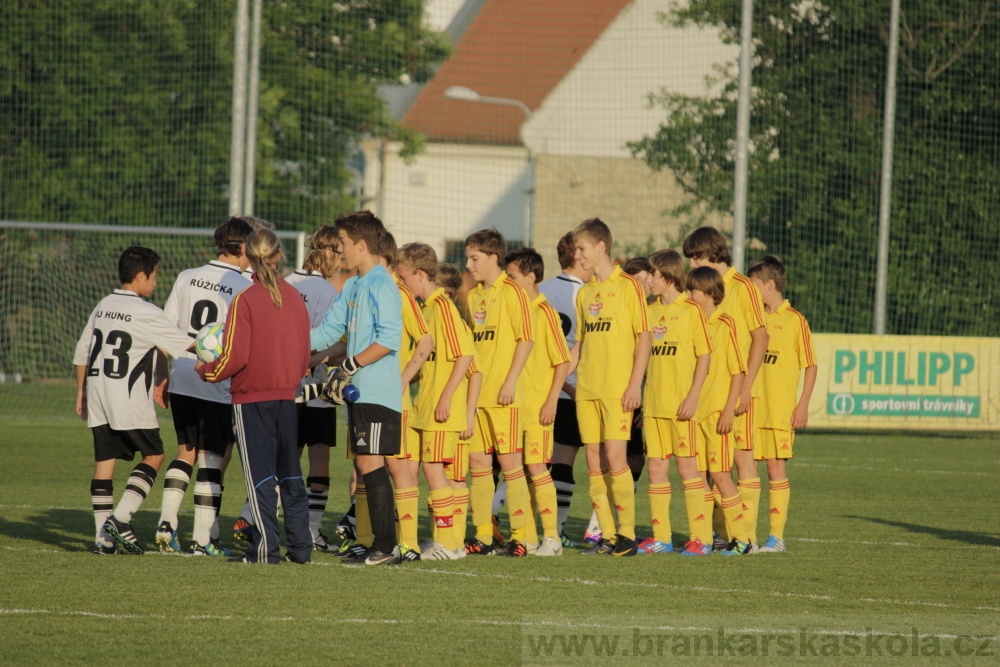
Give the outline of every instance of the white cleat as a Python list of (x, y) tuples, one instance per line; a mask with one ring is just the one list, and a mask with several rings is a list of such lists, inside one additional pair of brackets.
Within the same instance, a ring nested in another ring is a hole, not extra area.
[(545, 537), (534, 551), (529, 551), (530, 554), (536, 556), (561, 556), (563, 553), (563, 547), (560, 539), (549, 537)]

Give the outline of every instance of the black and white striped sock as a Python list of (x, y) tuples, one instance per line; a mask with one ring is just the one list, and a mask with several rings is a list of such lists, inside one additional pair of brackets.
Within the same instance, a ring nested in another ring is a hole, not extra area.
[(133, 470), (128, 479), (126, 489), (113, 513), (116, 520), (125, 523), (129, 523), (132, 516), (141, 506), (153, 485), (157, 474), (156, 470), (144, 463), (139, 463)]
[(113, 480), (92, 479), (91, 486), (92, 505), (95, 523), (95, 542), (104, 546), (109, 546), (113, 543), (109, 536), (103, 531), (103, 525), (114, 509), (113, 496)]

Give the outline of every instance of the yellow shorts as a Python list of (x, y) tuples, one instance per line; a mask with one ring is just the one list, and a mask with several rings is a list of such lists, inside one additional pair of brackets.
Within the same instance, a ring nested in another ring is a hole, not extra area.
[(684, 421), (665, 418), (643, 418), (643, 428), (646, 444), (646, 454), (648, 458), (667, 459), (674, 455), (682, 457), (689, 457), (696, 456), (699, 449), (698, 443), (702, 440), (697, 423), (692, 420)]
[(609, 440), (630, 441), (633, 413), (622, 409), (620, 399), (595, 399), (576, 401), (577, 417), (580, 431), (581, 439), (584, 444), (600, 444)]
[(470, 441), (458, 439), (456, 443), (455, 453), (452, 462), (445, 464), (445, 471), (447, 479), (457, 482), (465, 482), (468, 471), (469, 463), (469, 457)]
[(520, 425), (520, 408), (502, 407), (478, 408), (476, 415), (475, 431), (471, 443), (471, 452), (491, 454), (495, 451), (502, 455), (520, 452), (522, 444), (522, 433)]
[(698, 467), (699, 471), (718, 472), (729, 472), (732, 468), (735, 452), (732, 442), (732, 433), (721, 435), (717, 433), (718, 422), (721, 412), (714, 412), (698, 424), (705, 446), (699, 449), (698, 456)]
[(547, 464), (551, 463), (553, 448), (553, 433), (551, 429), (543, 429), (543, 427), (524, 431), (524, 446), (523, 450), (524, 458), (524, 464)]
[(793, 458), (794, 431), (790, 431), (766, 428), (760, 428), (758, 437), (759, 449), (754, 451), (756, 460), (775, 459), (789, 459)]
[(420, 461), (430, 463), (449, 463), (453, 461), (457, 447), (459, 433), (454, 431), (431, 431), (425, 430), (420, 432)]
[(408, 459), (416, 461), (421, 461), (421, 437), (420, 432), (408, 426), (413, 422), (413, 410), (405, 410), (402, 412), (401, 425), (402, 440), (399, 454), (393, 456), (393, 458), (402, 459)]
[(736, 449), (745, 450), (755, 450), (759, 434), (759, 428), (755, 419), (755, 413), (759, 404), (759, 399), (755, 397), (751, 399), (750, 409), (743, 414), (735, 417), (731, 439)]

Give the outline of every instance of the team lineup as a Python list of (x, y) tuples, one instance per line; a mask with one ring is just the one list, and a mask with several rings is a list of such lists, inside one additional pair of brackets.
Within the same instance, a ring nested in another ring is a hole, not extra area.
[[(571, 548), (584, 555), (670, 554), (694, 557), (784, 552), (790, 491), (785, 462), (793, 457), (794, 431), (805, 427), (817, 369), (809, 325), (783, 296), (787, 276), (779, 258), (767, 255), (742, 274), (733, 269), (726, 239), (716, 228), (700, 227), (685, 238), (682, 254), (666, 249), (617, 265), (610, 228), (598, 218), (587, 219), (558, 241), (559, 275), (548, 279), (541, 255), (530, 247), (511, 251), (496, 229), (476, 231), (465, 240), (466, 270), (475, 284), (463, 299), (463, 275), (422, 242), (398, 246), (381, 221), (367, 210), (346, 214), (313, 233), (302, 269), (281, 277), (283, 250), (269, 222), (235, 215), (215, 230), (216, 261), (179, 273), (163, 310), (146, 301), (156, 286), (158, 254), (134, 245), (119, 258), (119, 288), (96, 305), (76, 347), (77, 411), (92, 430), (96, 465), (91, 485), (96, 554), (145, 552), (131, 522), (167, 462), (153, 404), (170, 408), (179, 449), (164, 473), (161, 512), (154, 538), (160, 551), (219, 557), (250, 563), (308, 562), (314, 549), (369, 566), (482, 555), (559, 556)], [(330, 494), (330, 449), (336, 442), (337, 406), (346, 409), (348, 457), (352, 458), (351, 508), (336, 527), (341, 544), (335, 545), (320, 530)], [(235, 556), (220, 543), (219, 517), (226, 473), (235, 445), (249, 496), (233, 529), (247, 551)], [(564, 531), (575, 486), (573, 464), (581, 448), (585, 455), (592, 517), (579, 546)], [(682, 482), (689, 537), (676, 543), (671, 523), (670, 459)], [(642, 470), (647, 468), (651, 536), (637, 536), (635, 494)], [(187, 549), (179, 541), (179, 509), (196, 468), (193, 525)], [(141, 455), (116, 505), (112, 480), (117, 459), (130, 460)], [(420, 472), (427, 482), (430, 535), (418, 535)], [(769, 507), (760, 508), (762, 460), (769, 484)], [(198, 331), (224, 321), (218, 346)], [(511, 532), (502, 534), (498, 517), (505, 504)], [(284, 516), (285, 554), (280, 552), (279, 512)], [(300, 463), (303, 447), (308, 449), (308, 473)], [(767, 513), (766, 534), (757, 519)]]

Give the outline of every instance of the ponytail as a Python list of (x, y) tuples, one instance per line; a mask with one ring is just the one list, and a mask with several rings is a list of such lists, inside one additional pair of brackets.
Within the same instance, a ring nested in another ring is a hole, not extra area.
[(283, 257), (283, 248), (277, 236), (270, 230), (262, 228), (251, 233), (246, 242), (245, 252), (253, 270), (262, 285), (269, 291), (276, 308), (282, 308), (282, 297), (280, 285), (280, 277), (277, 271), (277, 265)]

